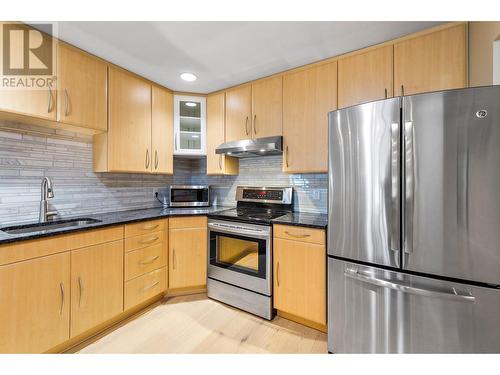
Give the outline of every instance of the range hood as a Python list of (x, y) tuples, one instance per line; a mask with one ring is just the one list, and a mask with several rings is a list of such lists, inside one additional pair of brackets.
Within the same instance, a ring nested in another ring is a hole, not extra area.
[(222, 144), (216, 148), (216, 154), (224, 154), (229, 156), (241, 158), (248, 157), (263, 156), (280, 155), (283, 153), (282, 148), (282, 136), (276, 136), (272, 137), (269, 137), (253, 139), (233, 141)]

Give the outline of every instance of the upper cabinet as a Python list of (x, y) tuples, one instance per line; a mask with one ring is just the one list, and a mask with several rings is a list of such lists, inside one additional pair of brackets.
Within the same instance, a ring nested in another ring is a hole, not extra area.
[(151, 147), (152, 153), (152, 161), (151, 172), (158, 174), (173, 174), (173, 97), (172, 93), (165, 89), (155, 85), (152, 85), (152, 119), (151, 123), (152, 131)]
[(282, 135), (282, 103), (283, 99), (282, 76), (278, 76), (258, 81), (252, 84), (252, 138), (257, 138)]
[(106, 131), (107, 127), (107, 65), (102, 61), (75, 48), (64, 43), (59, 43), (58, 48), (58, 74), (57, 87), (58, 91), (57, 102), (57, 120), (63, 122), (81, 127), (94, 129), (101, 131)]
[(396, 95), (407, 95), (424, 92), (467, 87), (467, 48), (466, 27), (464, 23), (458, 25), (398, 42), (394, 46), (394, 91)]
[(174, 96), (174, 155), (206, 155), (206, 98), (201, 96)]
[(327, 114), (337, 108), (337, 61), (307, 68), (286, 74), (283, 78), (283, 134), (284, 140), (283, 171), (289, 173), (298, 173), (327, 172), (328, 168), (327, 158), (328, 152), (328, 119)]
[(342, 108), (361, 103), (376, 100), (387, 98), (393, 96), (393, 45), (389, 45), (338, 59), (338, 107)]
[(251, 114), (252, 106), (252, 90), (250, 85), (238, 87), (226, 91), (226, 142), (244, 139), (248, 139), (252, 137), (251, 129), (252, 113)]
[(206, 152), (207, 160), (206, 164), (207, 174), (214, 175), (227, 175), (238, 174), (239, 166), (238, 159), (215, 153), (215, 149), (220, 145), (225, 142), (225, 92), (209, 95), (207, 98), (207, 147)]

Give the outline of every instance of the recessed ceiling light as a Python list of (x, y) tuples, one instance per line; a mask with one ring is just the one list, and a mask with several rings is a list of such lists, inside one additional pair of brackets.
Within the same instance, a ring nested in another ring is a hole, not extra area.
[(186, 102), (185, 105), (189, 107), (196, 107), (197, 104), (193, 102)]
[(195, 81), (197, 78), (197, 76), (195, 74), (187, 72), (185, 72), (180, 75), (180, 78), (186, 81), (191, 82)]

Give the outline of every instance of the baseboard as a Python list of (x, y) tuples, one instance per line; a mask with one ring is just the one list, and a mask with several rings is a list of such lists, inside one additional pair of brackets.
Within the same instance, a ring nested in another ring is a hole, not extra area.
[(207, 291), (206, 285), (199, 285), (199, 286), (180, 288), (176, 288), (168, 289), (166, 293), (166, 297), (171, 297), (185, 295), (204, 293), (208, 292)]
[(300, 324), (304, 325), (322, 332), (327, 333), (327, 326), (324, 324), (319, 323), (311, 321), (295, 315), (279, 310), (277, 310), (277, 315), (285, 319), (293, 321)]

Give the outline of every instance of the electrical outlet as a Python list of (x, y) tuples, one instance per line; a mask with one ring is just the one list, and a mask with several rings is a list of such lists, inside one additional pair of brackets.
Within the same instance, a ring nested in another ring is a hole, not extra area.
[(320, 200), (321, 192), (321, 190), (319, 189), (312, 189), (312, 195), (311, 199), (314, 200)]

